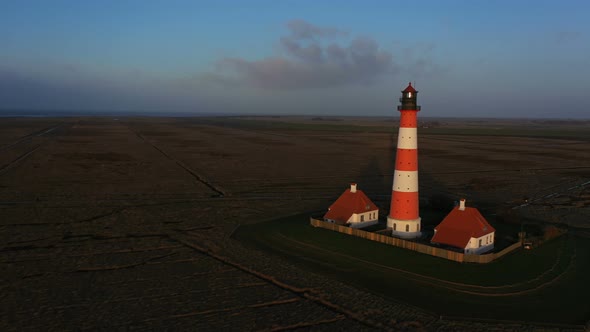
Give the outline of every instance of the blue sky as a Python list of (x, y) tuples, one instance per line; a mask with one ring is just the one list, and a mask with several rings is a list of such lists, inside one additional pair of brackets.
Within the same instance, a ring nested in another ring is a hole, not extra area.
[(587, 18), (590, 8), (588, 1), (452, 1), (109, 1), (16, 1), (0, 0), (0, 109), (24, 109), (89, 111), (93, 110), (264, 114), (391, 115), (396, 108), (397, 99), (408, 81), (416, 81), (423, 116), (590, 118), (590, 102), (587, 96), (590, 85), (590, 24)]

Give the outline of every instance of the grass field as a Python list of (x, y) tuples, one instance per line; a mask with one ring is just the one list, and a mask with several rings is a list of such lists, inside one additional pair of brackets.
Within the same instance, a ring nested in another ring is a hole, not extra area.
[[(488, 266), (462, 265), (308, 226), (308, 215), (260, 225), (262, 221), (307, 211), (324, 210), (354, 181), (385, 213), (389, 206), (397, 138), (398, 113), (382, 118), (255, 117), (161, 118), (157, 117), (3, 118), (0, 122), (0, 265), (2, 271), (0, 307), (10, 309), (0, 322), (0, 331), (43, 330), (102, 330), (125, 329), (152, 330), (292, 330), (294, 325), (323, 330), (407, 330), (410, 325), (417, 331), (534, 330), (525, 324), (463, 321), (431, 315), (415, 306), (441, 314), (582, 323), (590, 317), (587, 303), (588, 240), (562, 238), (531, 252), (516, 253)], [(441, 211), (421, 211), (424, 230), (432, 230), (455, 200), (465, 196), (469, 206), (477, 207), (503, 236), (499, 245), (513, 243), (524, 219), (526, 231), (554, 223), (570, 228), (570, 233), (590, 235), (590, 159), (588, 122), (486, 119), (426, 119), (420, 114), (419, 154), (421, 206)], [(526, 196), (530, 205), (521, 206)]]
[(492, 263), (482, 265), (457, 263), (323, 229), (314, 228), (309, 225), (307, 215), (298, 215), (289, 218), (240, 227), (233, 237), (251, 246), (281, 256), (307, 269), (324, 274), (387, 298), (415, 305), (440, 315), (513, 320), (583, 324), (587, 319), (590, 309), (585, 303), (590, 293), (590, 288), (585, 277), (590, 271), (590, 240), (565, 235), (532, 251), (518, 251)]
[[(397, 128), (389, 124), (363, 125), (363, 122), (356, 123), (351, 121), (310, 121), (306, 122), (285, 120), (270, 118), (251, 119), (236, 117), (230, 118), (213, 118), (207, 119), (207, 122), (212, 125), (254, 130), (279, 131), (299, 131), (306, 130), (320, 132), (330, 132), (385, 133), (397, 132)], [(521, 137), (563, 139), (590, 140), (590, 133), (584, 127), (576, 126), (561, 126), (561, 127), (542, 125), (519, 125), (505, 126), (495, 128), (493, 127), (485, 128), (477, 127), (473, 128), (431, 127), (420, 129), (420, 135), (446, 135), (469, 136), (498, 136)]]

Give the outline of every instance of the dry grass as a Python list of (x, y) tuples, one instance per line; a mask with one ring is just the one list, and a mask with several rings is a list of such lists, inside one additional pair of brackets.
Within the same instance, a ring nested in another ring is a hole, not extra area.
[[(353, 120), (325, 121), (290, 118), (279, 126), (253, 126), (243, 120), (221, 119), (81, 118), (50, 119), (15, 119), (0, 121), (0, 262), (2, 273), (0, 307), (11, 310), (0, 323), (1, 330), (44, 329), (110, 329), (114, 327), (199, 330), (277, 330), (295, 328), (403, 329), (410, 330), (447, 326), (428, 313), (401, 303), (393, 302), (318, 275), (314, 275), (280, 260), (240, 246), (228, 237), (236, 226), (305, 211), (325, 209), (353, 180), (383, 208), (387, 207), (393, 169), (395, 141), (394, 122)], [(567, 211), (567, 224), (588, 228), (584, 191), (567, 189), (590, 179), (590, 153), (583, 141), (528, 137), (451, 135), (421, 131), (420, 143), (421, 196), (425, 198), (441, 193), (456, 198), (463, 196), (489, 216), (519, 204), (524, 196), (535, 199), (535, 207), (554, 202), (545, 195), (555, 191), (573, 197), (530, 218), (552, 221), (553, 211)], [(211, 257), (210, 252), (295, 288), (311, 288), (317, 290), (313, 298), (302, 296), (247, 271)], [(200, 252), (181, 243), (172, 234), (184, 234), (204, 251)], [(486, 123), (442, 123), (450, 128), (479, 128)], [(361, 314), (368, 308), (378, 307), (381, 313)], [(469, 329), (469, 324), (453, 323), (452, 327)], [(570, 203), (581, 208), (564, 209)], [(524, 207), (518, 213), (531, 214)], [(278, 121), (273, 118), (254, 121)]]

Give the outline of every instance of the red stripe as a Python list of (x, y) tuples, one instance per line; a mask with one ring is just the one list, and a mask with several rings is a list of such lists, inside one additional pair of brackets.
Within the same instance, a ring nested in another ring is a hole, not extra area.
[(396, 161), (395, 170), (408, 171), (418, 171), (418, 149), (399, 149), (398, 147), (396, 155)]
[(415, 111), (403, 111), (403, 110), (399, 113), (401, 113), (400, 120), (400, 127), (413, 128), (417, 128), (417, 112)]
[(403, 220), (411, 220), (419, 218), (419, 199), (418, 192), (403, 192), (393, 191), (392, 195), (391, 204), (390, 217), (394, 219)]

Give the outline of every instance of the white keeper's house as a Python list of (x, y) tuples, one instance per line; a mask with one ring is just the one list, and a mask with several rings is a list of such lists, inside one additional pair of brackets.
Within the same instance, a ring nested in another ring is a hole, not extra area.
[(460, 206), (456, 206), (434, 230), (435, 233), (430, 243), (446, 245), (462, 249), (465, 254), (481, 254), (489, 251), (494, 248), (494, 240), (495, 230), (486, 220), (476, 208), (468, 207), (465, 206), (465, 199), (460, 199)]
[(357, 189), (357, 183), (352, 183), (349, 189), (346, 189), (342, 195), (328, 208), (328, 212), (324, 216), (324, 220), (330, 222), (355, 228), (360, 228), (370, 226), (378, 223), (379, 213), (379, 209), (366, 195), (363, 191)]

